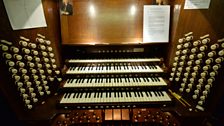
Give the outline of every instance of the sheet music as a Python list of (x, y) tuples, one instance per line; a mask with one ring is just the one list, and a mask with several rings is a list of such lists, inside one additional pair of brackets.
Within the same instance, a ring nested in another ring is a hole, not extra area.
[(45, 18), (43, 9), (41, 0), (3, 0), (8, 16), (11, 25), (13, 29), (14, 30), (25, 29), (41, 27), (45, 27), (47, 26)]
[(162, 6), (154, 5), (145, 5), (144, 7), (143, 32), (143, 42), (168, 42), (169, 40), (169, 31), (170, 13), (170, 6), (168, 5), (160, 5)]
[(208, 9), (209, 8), (210, 2), (212, 0), (186, 0), (185, 2), (184, 9)]

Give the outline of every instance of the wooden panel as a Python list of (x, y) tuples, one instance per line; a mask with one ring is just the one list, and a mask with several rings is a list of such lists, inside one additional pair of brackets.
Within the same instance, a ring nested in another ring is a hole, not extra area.
[(73, 15), (71, 16), (61, 15), (62, 44), (67, 44), (111, 44), (120, 43), (118, 44), (125, 43), (137, 43), (142, 42), (143, 22), (143, 5), (148, 5), (152, 4), (152, 0), (90, 0), (92, 1), (86, 0), (72, 0), (71, 3), (73, 6)]

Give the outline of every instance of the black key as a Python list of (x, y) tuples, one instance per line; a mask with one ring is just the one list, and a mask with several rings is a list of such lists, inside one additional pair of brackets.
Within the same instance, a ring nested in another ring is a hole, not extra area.
[(78, 67), (77, 70), (79, 71), (81, 68), (80, 64), (79, 66), (76, 67)]
[(147, 92), (145, 90), (145, 94), (147, 95), (147, 98), (149, 96)]
[(157, 96), (161, 96), (160, 92), (158, 91), (155, 92), (159, 95)]
[(124, 81), (127, 83), (128, 82), (128, 78), (124, 77)]
[(69, 67), (68, 71), (69, 70), (70, 72), (73, 68), (74, 67)]
[(67, 79), (66, 83), (70, 83), (72, 79)]
[(130, 97), (132, 97), (131, 92), (128, 92)]
[(86, 93), (85, 98), (87, 98), (89, 93)]
[(103, 95), (103, 92), (100, 92), (101, 96), (100, 95), (101, 99)]
[(141, 81), (141, 79), (139, 77), (137, 78), (140, 83)]
[(76, 92), (73, 96), (73, 98), (75, 98), (77, 94)]
[(154, 69), (153, 64), (150, 64), (150, 68), (153, 69)]
[(143, 63), (145, 64), (143, 64), (145, 69), (147, 69), (146, 65), (147, 67), (147, 64)]
[(91, 67), (90, 67), (92, 71), (93, 69), (93, 63)]
[(75, 82), (76, 83), (78, 83), (79, 79), (77, 78)]
[(64, 98), (67, 98), (67, 95), (69, 94), (65, 93)]
[(92, 93), (90, 91), (88, 98), (90, 98)]
[(85, 70), (87, 65), (83, 65), (81, 70)]
[(84, 83), (84, 79), (85, 80), (83, 77), (81, 83)]
[(81, 93), (77, 93), (76, 98), (78, 98), (80, 94)]
[(87, 83), (89, 83), (90, 79), (86, 78), (87, 79)]
[(134, 83), (135, 81), (134, 77), (133, 79), (132, 77), (133, 81)]
[(95, 99), (97, 97), (97, 93), (95, 91), (94, 96)]
[(142, 98), (143, 96), (142, 92), (141, 91), (140, 94)]
[(92, 68), (90, 64), (88, 70), (91, 70)]
[(81, 98), (83, 94), (84, 93), (80, 93), (79, 99), (80, 98)]
[(157, 92), (154, 91), (155, 96), (158, 96)]
[(152, 95), (150, 91), (148, 92), (151, 97), (152, 97)]
[(92, 83), (92, 79), (93, 80), (91, 77), (89, 83)]
[(97, 98), (101, 97), (100, 96), (100, 92), (97, 92)]
[(137, 96), (136, 92), (135, 91), (134, 94), (136, 98)]
[(70, 92), (69, 95), (68, 94), (67, 98), (70, 98), (71, 94)]
[(153, 65), (153, 68), (156, 69), (156, 67), (157, 66)]
[(143, 69), (144, 69), (144, 67), (141, 63), (140, 67)]
[(147, 82), (150, 82), (150, 80), (147, 76), (146, 78)]
[(140, 96), (139, 92), (136, 92), (137, 96), (140, 97)]
[(72, 82), (76, 79), (72, 79), (71, 83), (74, 83)]
[(130, 64), (132, 70), (133, 68), (134, 70), (134, 68), (133, 64)]
[(153, 77), (151, 77), (152, 82), (154, 82), (155, 81)]
[(105, 65), (102, 65), (101, 68), (101, 70), (103, 70), (103, 66)]
[(83, 70), (84, 66), (83, 64), (80, 68), (81, 72)]
[(164, 96), (163, 92), (162, 91), (160, 92), (162, 96)]
[(152, 69), (151, 65), (148, 65), (149, 69)]
[(111, 66), (110, 68), (111, 65), (108, 66), (109, 70), (111, 70)]

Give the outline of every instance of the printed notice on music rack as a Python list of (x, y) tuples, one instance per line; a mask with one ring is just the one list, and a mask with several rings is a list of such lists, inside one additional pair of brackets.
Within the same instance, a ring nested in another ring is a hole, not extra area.
[(185, 2), (184, 9), (208, 9), (209, 8), (210, 2), (212, 0), (186, 0)]
[(160, 5), (162, 6), (154, 5), (144, 5), (143, 30), (143, 42), (149, 42), (154, 43), (159, 42), (167, 43), (169, 40), (169, 33), (170, 15), (170, 6), (168, 5)]
[(47, 26), (45, 18), (43, 9), (41, 0), (3, 0), (11, 26), (12, 26), (13, 30), (25, 29), (41, 27), (45, 27)]

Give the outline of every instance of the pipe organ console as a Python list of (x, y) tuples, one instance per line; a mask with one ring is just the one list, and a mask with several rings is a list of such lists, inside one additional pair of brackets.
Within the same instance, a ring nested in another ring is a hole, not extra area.
[[(8, 124), (4, 125), (39, 126), (67, 126), (92, 125), (97, 126), (106, 125), (127, 126), (197, 126), (224, 125), (223, 105), (224, 87), (223, 69), (224, 59), (224, 26), (223, 0), (212, 0), (208, 9), (184, 9), (185, 0), (159, 0), (91, 0), (42, 0), (47, 27), (18, 30), (13, 30), (4, 5), (4, 1), (0, 1), (0, 28), (0, 100), (1, 104), (0, 109), (4, 118), (1, 117), (0, 121)], [(144, 5), (153, 5), (162, 7), (164, 3), (170, 6), (169, 42), (143, 42), (143, 31)], [(73, 12), (70, 16), (60, 12), (65, 10), (68, 5), (63, 3), (70, 2)], [(11, 121), (13, 115), (15, 119)], [(12, 124), (14, 120), (16, 124)]]

